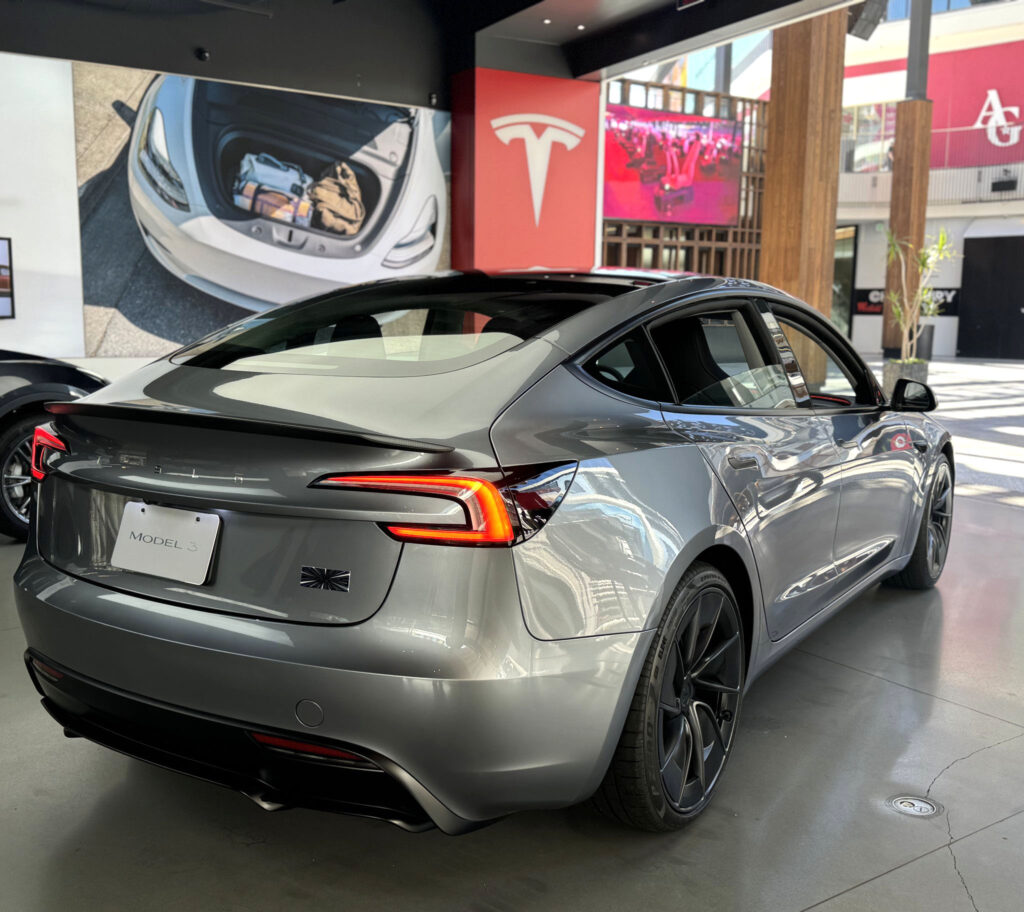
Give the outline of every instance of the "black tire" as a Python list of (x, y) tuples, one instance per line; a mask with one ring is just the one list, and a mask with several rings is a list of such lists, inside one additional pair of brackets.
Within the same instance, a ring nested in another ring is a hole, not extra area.
[[(0, 432), (0, 533), (20, 541), (27, 540), (30, 513), (35, 494), (35, 485), (30, 475), (31, 441), (34, 428), (46, 420), (45, 414), (33, 412), (18, 418)], [(14, 484), (20, 478), (22, 483)]]
[(892, 585), (903, 588), (921, 590), (934, 587), (941, 576), (948, 553), (953, 513), (953, 482), (952, 469), (948, 459), (943, 453), (937, 459), (912, 556), (906, 567), (887, 581)]
[(642, 830), (667, 831), (678, 829), (697, 817), (711, 800), (732, 750), (741, 703), (746, 664), (742, 623), (736, 599), (725, 576), (713, 567), (700, 561), (689, 568), (674, 591), (650, 649), (619, 742), (604, 781), (592, 799), (597, 808), (612, 819)]

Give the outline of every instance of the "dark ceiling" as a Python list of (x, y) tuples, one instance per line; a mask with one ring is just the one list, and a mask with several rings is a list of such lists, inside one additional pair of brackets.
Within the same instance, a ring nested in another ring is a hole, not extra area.
[(0, 0), (0, 50), (120, 65), (226, 80), (403, 103), (447, 107), (451, 73), (476, 65), (594, 79), (709, 35), (723, 41), (747, 24), (766, 28), (782, 19), (840, 5), (843, 0), (704, 0), (679, 11), (674, 0), (309, 0)]

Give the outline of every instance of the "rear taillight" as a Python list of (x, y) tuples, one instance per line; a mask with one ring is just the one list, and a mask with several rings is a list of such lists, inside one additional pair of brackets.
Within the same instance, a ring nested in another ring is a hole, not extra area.
[(465, 526), (439, 525), (409, 525), (387, 524), (385, 527), (389, 534), (400, 540), (455, 545), (511, 545), (515, 539), (514, 529), (502, 494), (494, 484), (481, 478), (452, 475), (400, 475), (381, 474), (334, 476), (319, 480), (318, 485), (325, 486), (441, 497), (460, 502), (466, 514)]
[(55, 452), (67, 452), (67, 446), (57, 437), (52, 424), (46, 424), (35, 428), (33, 439), (30, 471), (33, 478), (37, 481), (41, 481), (50, 470), (48, 464), (48, 458)]
[[(572, 462), (509, 469), (504, 472), (504, 479), (496, 483), (481, 477), (451, 474), (373, 474), (329, 476), (316, 481), (314, 486), (438, 497), (457, 502), (464, 509), (465, 521), (463, 525), (386, 522), (382, 524), (388, 533), (398, 540), (438, 544), (478, 546), (508, 546), (530, 537), (548, 521), (567, 491), (578, 466)], [(502, 478), (496, 470), (492, 476)]]

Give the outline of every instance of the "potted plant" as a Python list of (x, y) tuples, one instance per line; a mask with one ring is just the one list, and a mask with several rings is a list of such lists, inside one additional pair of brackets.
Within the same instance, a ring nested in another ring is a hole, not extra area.
[[(928, 360), (918, 357), (918, 344), (924, 330), (921, 321), (922, 317), (939, 315), (940, 307), (932, 294), (931, 281), (940, 264), (955, 258), (957, 253), (945, 228), (941, 228), (937, 236), (928, 238), (926, 244), (918, 249), (907, 240), (897, 238), (886, 225), (887, 263), (897, 263), (899, 281), (896, 289), (889, 292), (887, 296), (895, 320), (901, 331), (901, 349), (899, 359), (887, 359), (883, 366), (883, 388), (886, 396), (891, 397), (896, 381), (902, 377), (926, 383), (928, 375)], [(912, 294), (909, 289), (913, 283), (912, 271), (916, 271), (918, 279)]]

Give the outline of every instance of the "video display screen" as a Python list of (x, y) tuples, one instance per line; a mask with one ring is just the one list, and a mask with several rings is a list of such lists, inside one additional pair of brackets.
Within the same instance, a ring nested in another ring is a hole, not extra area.
[(734, 225), (738, 222), (740, 178), (742, 163), (742, 127), (737, 121), (608, 104), (605, 116), (605, 153), (604, 218), (634, 221), (649, 221), (721, 226)]

